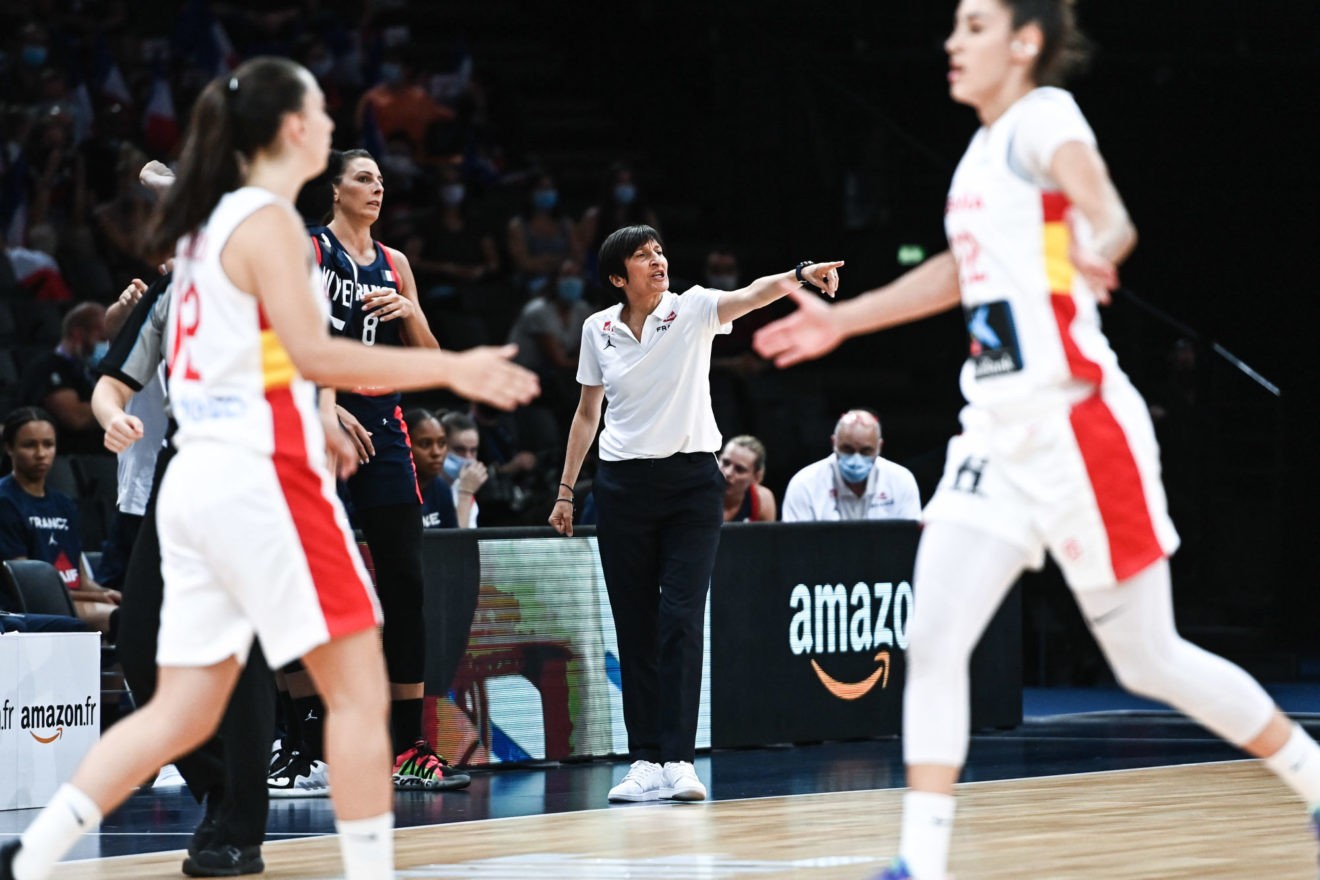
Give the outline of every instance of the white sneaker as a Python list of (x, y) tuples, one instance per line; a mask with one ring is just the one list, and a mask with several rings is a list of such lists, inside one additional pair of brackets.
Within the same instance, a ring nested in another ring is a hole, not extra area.
[(268, 793), (271, 798), (325, 797), (330, 794), (327, 765), (323, 761), (313, 760), (297, 755), (286, 767), (272, 772), (268, 779)]
[(707, 790), (696, 774), (693, 763), (681, 762), (667, 762), (663, 767), (663, 786), (669, 790), (668, 794), (662, 796), (679, 801), (701, 801), (707, 799)]
[(635, 802), (657, 800), (670, 794), (665, 785), (666, 774), (659, 764), (643, 760), (633, 762), (623, 779), (608, 792), (609, 802)]
[(151, 788), (160, 788), (177, 787), (185, 785), (184, 780), (174, 764), (168, 764), (162, 767), (152, 784)]

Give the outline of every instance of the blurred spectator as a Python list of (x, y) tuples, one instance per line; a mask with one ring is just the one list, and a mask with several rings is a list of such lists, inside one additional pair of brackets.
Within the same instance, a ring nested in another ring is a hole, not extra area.
[(60, 447), (64, 453), (103, 453), (102, 442), (103, 432), (93, 416), (90, 402), (95, 381), (92, 370), (108, 348), (104, 306), (84, 302), (74, 307), (63, 319), (61, 340), (54, 350), (41, 356), (29, 364), (24, 376), (24, 401), (49, 411), (58, 430)]
[(100, 238), (104, 245), (102, 252), (113, 278), (150, 278), (156, 273), (145, 257), (140, 233), (146, 228), (154, 205), (154, 198), (139, 180), (139, 170), (147, 163), (147, 157), (141, 150), (128, 143), (121, 143), (115, 173), (116, 186), (112, 198), (96, 206), (92, 212)]
[(831, 439), (834, 450), (832, 455), (808, 466), (793, 476), (785, 490), (783, 512), (784, 522), (898, 519), (920, 520), (921, 511), (920, 497), (915, 478), (907, 468), (879, 457), (883, 443), (879, 418), (867, 410), (855, 409), (847, 412), (839, 419)]
[(720, 469), (726, 481), (724, 497), (724, 522), (774, 522), (777, 515), (776, 503), (773, 493), (761, 484), (765, 474), (766, 452), (764, 444), (758, 439), (750, 435), (741, 435), (728, 440), (719, 457)]
[(53, 564), (68, 589), (78, 617), (113, 639), (117, 622), (117, 609), (121, 596), (117, 591), (102, 589), (81, 567), (82, 549), (77, 505), (74, 499), (46, 486), (47, 477), (53, 465), (57, 450), (55, 426), (50, 415), (35, 407), (22, 407), (6, 415), (3, 433), (4, 449), (12, 463), (13, 473), (0, 480), (0, 560), (35, 559)]
[(457, 168), (447, 164), (439, 168), (436, 207), (426, 215), (417, 217), (415, 236), (408, 240), (405, 251), (417, 275), (419, 292), (423, 300), (455, 296), (463, 288), (493, 276), (499, 271), (498, 252), (493, 238), (486, 232), (473, 228), (468, 209), (469, 198), (466, 186)]
[(40, 243), (49, 248), (53, 243), (53, 233), (46, 225), (32, 231), (32, 248), (5, 246), (5, 237), (0, 234), (0, 246), (4, 246), (16, 285), (34, 300), (56, 302), (70, 302), (73, 295), (64, 279), (57, 262), (50, 253), (37, 247)]
[(566, 425), (577, 404), (579, 386), (575, 377), (584, 323), (594, 310), (584, 301), (585, 281), (579, 266), (573, 259), (565, 259), (550, 277), (542, 292), (526, 304), (511, 329), (508, 341), (518, 345), (517, 362), (537, 373), (541, 381), (541, 401), (552, 409), (560, 425)]
[(479, 445), (478, 456), (486, 465), (490, 477), (478, 495), (485, 512), (484, 526), (509, 526), (539, 523), (543, 515), (538, 504), (549, 503), (556, 481), (554, 472), (560, 450), (556, 445), (557, 433), (553, 419), (543, 406), (525, 406), (513, 412), (504, 412), (482, 404), (472, 404), (470, 413), (478, 431)]
[(430, 126), (437, 121), (453, 121), (455, 112), (433, 100), (423, 87), (415, 83), (413, 67), (400, 51), (392, 50), (386, 54), (380, 68), (381, 81), (363, 94), (358, 105), (357, 116), (358, 130), (363, 132), (364, 140), (369, 142), (368, 128), (374, 125), (383, 141), (398, 133), (404, 133), (414, 146), (426, 143)]
[[(624, 226), (645, 225), (660, 229), (657, 219), (637, 185), (632, 169), (627, 163), (620, 161), (613, 164), (605, 175), (596, 203), (587, 209), (582, 218), (579, 229), (585, 252), (584, 259), (586, 276), (593, 283), (605, 287), (597, 278), (596, 265), (597, 253), (604, 240), (611, 232)], [(613, 301), (612, 291), (609, 298)]]
[(538, 293), (548, 278), (565, 259), (571, 258), (581, 263), (582, 248), (575, 224), (561, 210), (558, 190), (552, 176), (541, 171), (530, 178), (523, 210), (509, 221), (507, 231), (508, 250), (518, 282), (530, 296)]
[(474, 495), (487, 480), (488, 474), (487, 467), (478, 460), (480, 440), (477, 426), (471, 417), (462, 413), (448, 412), (440, 418), (448, 443), (448, 448), (440, 476), (450, 488), (460, 528), (473, 528), (478, 526), (479, 506)]

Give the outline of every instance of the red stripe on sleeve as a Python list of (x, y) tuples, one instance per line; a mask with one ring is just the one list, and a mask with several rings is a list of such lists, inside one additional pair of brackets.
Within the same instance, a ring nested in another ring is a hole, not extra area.
[(331, 502), (322, 494), (322, 480), (307, 456), (302, 418), (289, 388), (271, 390), (266, 396), (271, 409), (275, 450), (272, 458), (279, 483), (297, 531), (302, 552), (307, 562), (330, 637), (335, 638), (376, 626), (374, 610), (349, 552), (344, 533), (336, 520)]
[(1043, 221), (1047, 223), (1064, 222), (1070, 202), (1064, 193), (1055, 191), (1048, 191), (1041, 194), (1043, 214)]
[(1072, 408), (1070, 418), (1076, 441), (1089, 477), (1109, 543), (1111, 563), (1116, 579), (1123, 582), (1165, 555), (1157, 537), (1136, 461), (1120, 424), (1100, 396), (1096, 394)]

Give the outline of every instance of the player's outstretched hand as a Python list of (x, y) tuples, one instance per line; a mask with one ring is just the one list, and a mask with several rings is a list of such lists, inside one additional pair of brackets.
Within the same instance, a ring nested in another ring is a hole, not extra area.
[(511, 361), (517, 350), (517, 345), (481, 346), (454, 355), (454, 364), (448, 377), (450, 388), (464, 398), (489, 404), (500, 409), (511, 410), (530, 401), (541, 393), (537, 375)]
[(796, 289), (790, 295), (798, 305), (797, 311), (758, 330), (753, 337), (754, 349), (763, 357), (773, 361), (777, 367), (787, 367), (803, 361), (818, 358), (836, 348), (846, 338), (833, 316), (833, 308), (808, 291)]

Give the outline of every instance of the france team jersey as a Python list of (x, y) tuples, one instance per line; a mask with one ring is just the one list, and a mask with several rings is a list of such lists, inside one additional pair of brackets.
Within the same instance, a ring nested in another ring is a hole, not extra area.
[(0, 479), (0, 559), (27, 558), (49, 562), (58, 570), (63, 581), (70, 590), (80, 588), (79, 564), (81, 549), (77, 504), (69, 496), (48, 488), (44, 497), (32, 496), (25, 491), (11, 475)]
[[(329, 303), (331, 332), (370, 345), (404, 346), (400, 320), (382, 322), (362, 308), (364, 297), (377, 290), (400, 291), (401, 284), (393, 258), (384, 246), (374, 241), (374, 259), (367, 265), (359, 264), (327, 226), (309, 227), (324, 290)], [(369, 393), (363, 388), (362, 393), (339, 392), (336, 401), (352, 414), (371, 434), (375, 455), (347, 481), (352, 510), (406, 503), (420, 503), (407, 430), (402, 418), (401, 397), (398, 392)]]

